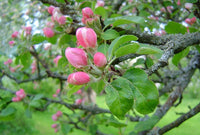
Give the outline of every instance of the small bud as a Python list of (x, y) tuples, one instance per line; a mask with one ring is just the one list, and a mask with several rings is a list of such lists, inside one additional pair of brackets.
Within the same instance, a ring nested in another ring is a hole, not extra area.
[(49, 8), (48, 6), (48, 12), (51, 16), (53, 14), (53, 10), (56, 8), (54, 6), (50, 6)]
[(26, 26), (28, 27), (24, 27), (26, 34), (29, 35), (31, 34), (32, 28), (31, 26)]
[(81, 94), (82, 92), (82, 90), (80, 89), (75, 93), (77, 94)]
[(19, 33), (20, 32), (16, 31), (12, 33), (11, 37), (13, 38), (17, 38), (19, 34)]
[(23, 89), (20, 89), (20, 90), (16, 92), (16, 96), (21, 98), (22, 99), (26, 97), (26, 95)]
[(196, 17), (192, 17), (194, 18), (191, 18), (191, 22), (192, 24), (196, 22)]
[(12, 59), (8, 59), (8, 60), (4, 62), (4, 65), (7, 65), (12, 63), (13, 62)]
[(62, 16), (57, 19), (59, 20), (57, 20), (60, 25), (64, 25), (66, 22), (66, 17), (64, 16)]
[(94, 55), (94, 59), (92, 60), (94, 60), (94, 64), (98, 67), (102, 67), (106, 65), (107, 61), (106, 57), (103, 53), (99, 52), (98, 52)]
[(82, 14), (84, 18), (92, 18), (92, 17), (94, 14), (91, 8), (87, 7), (86, 7), (82, 9)]
[(54, 24), (55, 26), (54, 22), (48, 21), (46, 24), (46, 26), (50, 28), (54, 28)]
[(98, 0), (96, 6), (97, 7), (104, 7), (105, 3), (103, 0)]
[(55, 114), (53, 115), (52, 116), (52, 120), (57, 121), (58, 119), (57, 115)]
[(56, 94), (59, 94), (60, 93), (60, 89), (57, 89), (56, 92)]
[(76, 105), (80, 105), (83, 101), (83, 99), (76, 99), (75, 103)]
[(181, 3), (180, 0), (178, 0), (177, 2), (177, 6), (178, 4), (180, 7)]
[(57, 96), (57, 94), (53, 94), (53, 97), (56, 98)]
[(15, 41), (9, 41), (9, 45), (12, 46), (14, 45)]
[(12, 100), (13, 102), (17, 102), (21, 101), (21, 98), (19, 97), (13, 97)]
[(56, 59), (55, 57), (53, 61), (56, 65), (57, 67), (58, 63), (58, 62), (62, 57), (63, 56), (59, 55), (57, 57), (56, 55)]
[(51, 128), (52, 127), (53, 128), (57, 128), (58, 126), (58, 124), (52, 124)]
[(68, 60), (74, 67), (79, 68), (83, 67), (87, 65), (87, 56), (84, 50), (79, 48), (72, 48), (68, 47), (65, 51), (65, 55)]
[(61, 111), (57, 111), (56, 116), (58, 117), (62, 116), (62, 112)]
[(54, 36), (54, 32), (51, 28), (47, 27), (43, 28), (44, 35), (47, 37), (49, 37), (49, 38)]
[(70, 74), (68, 77), (68, 78), (67, 82), (71, 84), (78, 85), (80, 85), (88, 83), (90, 81), (90, 77), (87, 73), (83, 72), (77, 72)]
[(76, 36), (79, 44), (83, 46), (85, 48), (90, 48), (88, 47), (92, 48), (95, 48), (97, 41), (97, 36), (94, 30), (90, 28), (82, 27), (80, 28), (78, 28), (76, 32)]

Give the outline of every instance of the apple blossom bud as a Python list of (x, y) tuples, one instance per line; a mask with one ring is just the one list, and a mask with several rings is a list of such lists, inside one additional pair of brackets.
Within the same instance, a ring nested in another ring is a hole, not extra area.
[(106, 57), (103, 53), (99, 52), (97, 52), (94, 56), (94, 60), (93, 58), (94, 64), (98, 67), (102, 67), (106, 65), (107, 61)]
[(87, 56), (84, 50), (79, 48), (72, 48), (68, 47), (65, 51), (65, 55), (68, 60), (74, 67), (79, 68), (83, 67), (87, 65)]
[(190, 18), (186, 18), (185, 21), (187, 24), (191, 24), (191, 19)]
[(57, 121), (58, 119), (57, 115), (55, 114), (53, 115), (52, 116), (52, 120)]
[(11, 67), (9, 68), (11, 72), (15, 72), (16, 70), (17, 69)]
[(90, 48), (88, 47), (92, 48), (95, 48), (97, 41), (97, 36), (94, 30), (90, 28), (82, 27), (80, 28), (78, 28), (76, 32), (76, 36), (79, 43), (81, 45), (85, 48)]
[(15, 41), (9, 41), (9, 45), (12, 46), (14, 45)]
[(50, 6), (49, 8), (48, 6), (48, 12), (51, 16), (53, 14), (53, 10), (56, 8), (54, 6)]
[(83, 72), (77, 72), (70, 74), (68, 77), (68, 78), (67, 82), (71, 84), (78, 85), (80, 85), (88, 83), (90, 81), (90, 77), (87, 73)]
[(185, 8), (189, 10), (193, 7), (193, 4), (191, 3), (185, 3)]
[(61, 111), (57, 111), (56, 116), (58, 117), (62, 116), (62, 112)]
[(26, 26), (28, 27), (24, 27), (26, 34), (29, 35), (31, 34), (32, 28), (31, 26)]
[(60, 93), (60, 89), (57, 89), (56, 92), (56, 94), (59, 94)]
[(53, 97), (56, 98), (57, 96), (57, 94), (53, 94)]
[(54, 32), (51, 28), (47, 27), (43, 28), (44, 35), (47, 37), (49, 37), (49, 38), (54, 36)]
[(55, 133), (59, 131), (58, 130), (56, 127), (54, 131)]
[(189, 27), (185, 27), (187, 28), (187, 32), (190, 33)]
[(75, 93), (77, 94), (81, 94), (82, 92), (82, 90), (80, 89)]
[(46, 26), (50, 28), (54, 28), (54, 24), (55, 26), (54, 22), (52, 22), (48, 21), (46, 24)]
[(104, 7), (105, 3), (103, 0), (98, 0), (96, 6), (97, 7)]
[(63, 56), (59, 55), (57, 57), (56, 55), (56, 59), (55, 57), (53, 61), (56, 65), (57, 67), (58, 64), (59, 59), (63, 58), (61, 57)]
[(8, 59), (8, 60), (4, 62), (4, 65), (7, 65), (12, 63), (13, 62), (12, 59)]
[(82, 9), (82, 14), (84, 18), (92, 18), (92, 17), (94, 14), (91, 8), (87, 7), (86, 7)]
[(57, 128), (58, 126), (58, 124), (52, 124), (51, 128), (52, 127), (53, 128)]
[(12, 100), (13, 102), (17, 102), (21, 101), (21, 98), (19, 97), (13, 97)]
[(191, 22), (192, 24), (196, 22), (196, 17), (192, 17), (194, 18), (191, 18)]
[(180, 7), (181, 3), (180, 0), (178, 0), (177, 2), (177, 6), (178, 4)]
[(57, 20), (60, 25), (64, 25), (66, 22), (66, 17), (64, 16), (62, 16), (57, 19), (59, 20)]
[(18, 37), (19, 32), (17, 31), (16, 31), (12, 33), (11, 37), (14, 38)]
[(75, 103), (76, 105), (80, 105), (83, 101), (83, 99), (76, 99)]
[(16, 92), (16, 96), (21, 98), (22, 99), (26, 97), (26, 95), (23, 89), (20, 89), (20, 90)]

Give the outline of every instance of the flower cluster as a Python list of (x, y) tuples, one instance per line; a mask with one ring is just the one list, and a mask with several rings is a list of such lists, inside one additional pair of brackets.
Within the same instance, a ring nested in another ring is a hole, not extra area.
[[(76, 34), (78, 47), (79, 46), (81, 45), (84, 49), (78, 48), (74, 48), (68, 47), (65, 51), (65, 55), (68, 60), (70, 64), (79, 69), (84, 69), (85, 67), (89, 67), (93, 68), (94, 71), (98, 71), (99, 70), (98, 67), (100, 68), (104, 67), (107, 63), (107, 61), (106, 57), (103, 53), (99, 52), (96, 52), (97, 38), (97, 36), (93, 29), (85, 27), (84, 27), (77, 29)], [(91, 77), (92, 75), (81, 71), (70, 74), (68, 77), (68, 83), (76, 85), (80, 85), (88, 83), (90, 80), (91, 82)], [(90, 61), (87, 54), (89, 54), (93, 56), (93, 63)], [(93, 64), (94, 62), (94, 66)]]
[(44, 28), (43, 29), (44, 35), (49, 38), (53, 37), (55, 34), (54, 30), (53, 29), (55, 25), (56, 24), (61, 25), (61, 26), (66, 24), (66, 18), (68, 17), (63, 15), (58, 7), (50, 6), (47, 10), (48, 12), (51, 16), (51, 21), (50, 21), (46, 23), (46, 27)]
[(185, 21), (187, 24), (192, 25), (196, 22), (196, 17), (192, 17), (194, 18), (187, 18)]
[(20, 89), (20, 90), (16, 92), (16, 97), (13, 97), (12, 100), (14, 102), (18, 102), (25, 98), (26, 96), (26, 95), (23, 89)]
[[(52, 115), (52, 120), (56, 121), (60, 120), (58, 119), (61, 118), (63, 113), (61, 111), (57, 111), (56, 114)], [(54, 131), (57, 132), (58, 132), (60, 128), (59, 124), (52, 124), (52, 126), (50, 127), (54, 128)]]
[(57, 89), (55, 94), (53, 94), (53, 97), (57, 97), (60, 92), (60, 89)]

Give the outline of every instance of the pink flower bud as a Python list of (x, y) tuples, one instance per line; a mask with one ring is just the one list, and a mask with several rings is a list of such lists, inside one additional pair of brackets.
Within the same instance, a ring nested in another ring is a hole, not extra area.
[(80, 89), (75, 93), (77, 94), (81, 94), (82, 92), (82, 90)]
[(93, 29), (84, 27), (80, 27), (82, 28), (78, 28), (76, 32), (76, 36), (79, 43), (81, 45), (85, 48), (90, 48), (88, 47), (92, 48), (95, 48), (97, 41), (97, 36)]
[(159, 10), (162, 12), (166, 12), (165, 8), (163, 7)]
[(46, 26), (50, 28), (54, 28), (54, 24), (55, 26), (54, 22), (48, 22), (47, 21)]
[(106, 57), (103, 53), (99, 52), (97, 52), (94, 56), (94, 60), (93, 58), (94, 64), (98, 67), (102, 67), (106, 65), (107, 61)]
[(57, 89), (56, 92), (56, 94), (59, 94), (60, 93), (60, 89)]
[(79, 48), (72, 48), (68, 47), (65, 51), (65, 55), (68, 60), (74, 67), (79, 68), (83, 67), (87, 65), (87, 56), (84, 50)]
[(53, 13), (53, 11), (55, 7), (54, 6), (50, 6), (49, 8), (48, 6), (48, 12), (51, 16)]
[(57, 115), (55, 114), (53, 115), (52, 116), (52, 120), (57, 121), (58, 119)]
[(14, 45), (15, 41), (9, 41), (9, 45), (12, 46)]
[(21, 101), (21, 98), (19, 97), (13, 97), (12, 100), (13, 102), (17, 102)]
[(190, 33), (189, 27), (185, 27), (187, 28), (187, 32)]
[(67, 82), (71, 84), (78, 85), (80, 85), (88, 83), (90, 81), (90, 77), (87, 73), (83, 72), (77, 72), (70, 74), (68, 77), (68, 78)]
[(8, 60), (4, 62), (4, 65), (7, 65), (12, 63), (13, 62), (12, 59), (8, 59)]
[(63, 58), (61, 57), (63, 56), (59, 55), (57, 57), (56, 55), (56, 59), (55, 57), (53, 61), (56, 65), (57, 67), (58, 64), (59, 59)]
[(86, 24), (86, 18), (82, 17), (82, 19), (81, 20), (83, 24)]
[(54, 36), (54, 32), (51, 28), (47, 27), (43, 28), (44, 35), (47, 37), (49, 37), (49, 38)]
[(192, 25), (193, 23), (190, 18), (187, 18), (185, 21), (186, 23)]
[(57, 94), (53, 94), (53, 97), (56, 98), (57, 96)]
[(52, 127), (53, 128), (57, 128), (58, 126), (58, 124), (52, 124), (51, 128)]
[(82, 9), (82, 14), (84, 18), (92, 18), (92, 17), (94, 14), (91, 8), (87, 7), (86, 7)]
[(13, 38), (17, 38), (19, 33), (20, 32), (16, 31), (12, 33), (11, 37)]
[(26, 34), (29, 35), (31, 34), (32, 28), (31, 26), (26, 26), (28, 27), (24, 27)]
[(54, 132), (57, 133), (59, 129), (55, 128)]
[(97, 7), (104, 7), (105, 3), (103, 0), (98, 0), (96, 6)]
[(62, 112), (61, 111), (57, 111), (56, 116), (58, 117), (62, 116)]
[(181, 3), (180, 0), (178, 0), (177, 2), (177, 6), (178, 4), (180, 7)]
[(191, 18), (191, 22), (192, 24), (196, 22), (196, 17), (192, 17), (194, 18)]
[(64, 25), (66, 22), (66, 17), (64, 16), (62, 16), (57, 19), (59, 20), (57, 20), (60, 25)]
[(76, 99), (75, 103), (76, 105), (80, 105), (83, 101), (82, 99)]
[(193, 7), (193, 4), (191, 3), (185, 3), (185, 8), (189, 10)]
[(21, 98), (22, 99), (26, 97), (26, 95), (23, 89), (20, 89), (20, 90), (16, 92), (16, 96)]
[(9, 68), (11, 72), (15, 72), (16, 70), (17, 69), (11, 67)]

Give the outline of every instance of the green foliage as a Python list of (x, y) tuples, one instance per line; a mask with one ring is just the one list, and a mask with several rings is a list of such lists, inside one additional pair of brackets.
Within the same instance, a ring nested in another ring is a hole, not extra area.
[(117, 57), (121, 57), (121, 56), (133, 53), (136, 53), (137, 49), (138, 51), (139, 45), (138, 43), (132, 43), (121, 47), (118, 49), (117, 50), (115, 53), (116, 58)]
[(187, 28), (182, 25), (182, 24), (175, 22), (172, 21), (168, 23), (165, 27), (165, 31), (170, 34), (182, 33), (183, 34), (187, 32)]
[(32, 36), (32, 40), (31, 38), (33, 44), (37, 44), (41, 43), (46, 40), (46, 36), (45, 38), (42, 34), (36, 34)]
[(188, 55), (188, 54), (190, 50), (189, 46), (188, 48), (184, 49), (182, 52), (175, 54), (173, 58), (172, 59), (172, 63), (176, 66), (178, 66), (178, 64), (182, 58), (183, 58)]
[(114, 39), (120, 36), (118, 32), (116, 30), (110, 29), (101, 34), (101, 37), (105, 40), (109, 40)]

